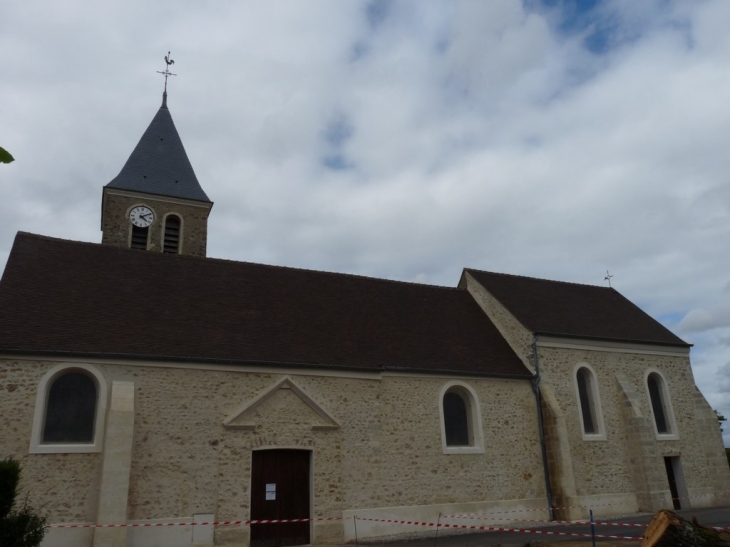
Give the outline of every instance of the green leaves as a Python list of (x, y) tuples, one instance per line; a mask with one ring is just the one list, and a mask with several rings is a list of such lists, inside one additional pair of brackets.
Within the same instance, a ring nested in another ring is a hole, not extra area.
[(15, 459), (8, 457), (0, 461), (0, 544), (4, 547), (38, 547), (44, 537), (46, 521), (45, 517), (39, 515), (28, 504), (27, 499), (22, 504), (16, 504), (17, 486), (20, 478), (21, 468), (20, 463)]
[(0, 163), (4, 163), (6, 164), (10, 163), (14, 161), (14, 157), (2, 147), (0, 147)]
[(17, 487), (20, 476), (20, 462), (11, 458), (6, 458), (0, 461), (0, 519), (4, 519), (10, 512), (15, 500), (17, 492)]

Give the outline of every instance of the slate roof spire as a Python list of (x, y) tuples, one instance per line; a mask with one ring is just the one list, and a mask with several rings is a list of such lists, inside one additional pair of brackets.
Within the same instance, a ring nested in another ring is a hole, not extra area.
[(166, 92), (161, 106), (118, 175), (106, 185), (108, 187), (206, 202), (210, 200), (200, 185), (189, 160), (166, 103)]
[[(172, 197), (182, 198), (210, 203), (210, 200), (201, 187), (198, 181), (173, 121), (167, 105), (167, 77), (173, 74), (166, 68), (165, 72), (159, 72), (165, 75), (165, 85), (161, 106), (120, 172), (106, 187)], [(165, 58), (168, 68), (173, 62), (167, 53)]]

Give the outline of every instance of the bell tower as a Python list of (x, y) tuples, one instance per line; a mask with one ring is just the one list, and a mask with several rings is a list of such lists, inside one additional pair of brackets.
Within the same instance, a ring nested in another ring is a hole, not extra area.
[[(103, 188), (101, 223), (102, 244), (149, 251), (199, 256), (206, 257), (207, 237), (207, 220), (213, 204), (200, 186), (186, 153), (167, 106), (166, 77), (172, 74), (166, 69), (162, 104), (119, 174)], [(169, 66), (172, 62), (168, 54), (165, 59)]]

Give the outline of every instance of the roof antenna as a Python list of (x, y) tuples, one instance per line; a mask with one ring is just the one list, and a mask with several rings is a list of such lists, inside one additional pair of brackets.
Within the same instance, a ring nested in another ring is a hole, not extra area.
[(610, 272), (607, 270), (604, 280), (608, 281), (609, 288), (611, 288), (611, 278), (614, 276), (608, 273)]
[(158, 73), (164, 75), (165, 79), (163, 95), (162, 108), (167, 108), (167, 81), (169, 76), (175, 76), (178, 74), (171, 73), (169, 70), (170, 65), (174, 65), (174, 61), (170, 57), (170, 50), (164, 58), (166, 63), (166, 67), (164, 72), (160, 71), (155, 71)]

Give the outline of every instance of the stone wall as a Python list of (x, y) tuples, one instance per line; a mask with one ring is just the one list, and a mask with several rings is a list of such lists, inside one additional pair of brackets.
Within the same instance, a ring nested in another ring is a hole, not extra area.
[(173, 213), (181, 217), (180, 253), (195, 256), (205, 257), (207, 244), (207, 220), (212, 204), (198, 203), (190, 201), (109, 189), (105, 188), (102, 217), (102, 244), (128, 248), (130, 244), (131, 232), (131, 225), (128, 214), (132, 207), (142, 205), (149, 207), (154, 212), (155, 220), (149, 228), (148, 243), (148, 250), (160, 252), (162, 250), (164, 221), (165, 215)]
[(20, 498), (28, 494), (30, 504), (51, 516), (52, 521), (71, 523), (93, 522), (96, 514), (101, 466), (101, 453), (29, 454), (30, 443), (37, 388), (42, 376), (57, 363), (31, 362), (23, 360), (1, 360), (0, 368), (0, 458), (11, 456), (20, 460), (23, 467), (20, 488)]
[[(730, 469), (719, 465), (722, 444), (717, 421), (708, 406), (704, 409), (698, 407), (697, 398), (699, 394), (695, 386), (687, 356), (664, 354), (636, 353), (605, 349), (538, 347), (543, 383), (551, 387), (565, 417), (577, 495), (585, 506), (587, 499), (628, 493), (640, 496), (635, 502), (640, 510), (652, 511), (667, 505), (669, 488), (663, 457), (679, 457), (690, 494), (698, 496), (730, 489)], [(596, 375), (605, 428), (605, 440), (584, 440), (579, 415), (580, 409), (574, 381), (575, 368), (579, 363), (590, 365)], [(660, 437), (655, 431), (645, 379), (649, 369), (660, 371), (666, 381), (676, 422), (677, 439)], [(706, 504), (709, 497), (690, 500), (696, 506)], [(714, 451), (705, 446), (708, 436), (714, 447)], [(627, 498), (623, 501), (631, 507), (631, 500)]]
[[(248, 518), (250, 509), (251, 450), (271, 448), (300, 448), (312, 451), (313, 517), (340, 517), (348, 511), (367, 511), (369, 515), (437, 516), (439, 512), (486, 508), (545, 507), (545, 496), (534, 398), (529, 381), (463, 378), (477, 395), (482, 419), (485, 452), (480, 454), (443, 454), (439, 411), (439, 392), (451, 378), (421, 375), (357, 375), (288, 371), (287, 375), (275, 371), (211, 367), (154, 366), (150, 364), (94, 363), (109, 385), (116, 381), (134, 383), (134, 434), (127, 519), (137, 522), (186, 520), (197, 514), (212, 514), (223, 520)], [(0, 361), (0, 406), (8, 454), (21, 458), (25, 467), (22, 487), (31, 493), (31, 501), (46, 510), (52, 522), (95, 522), (101, 454), (27, 454), (38, 380), (58, 361)], [(286, 376), (337, 424), (323, 428), (322, 417), (300, 401), (290, 388), (272, 392), (265, 402), (249, 411), (246, 406)], [(349, 523), (334, 521), (314, 524), (314, 540), (321, 543), (346, 540)], [(216, 544), (248, 545), (248, 528), (243, 526), (217, 527)], [(404, 532), (403, 528), (362, 527), (360, 535)]]

